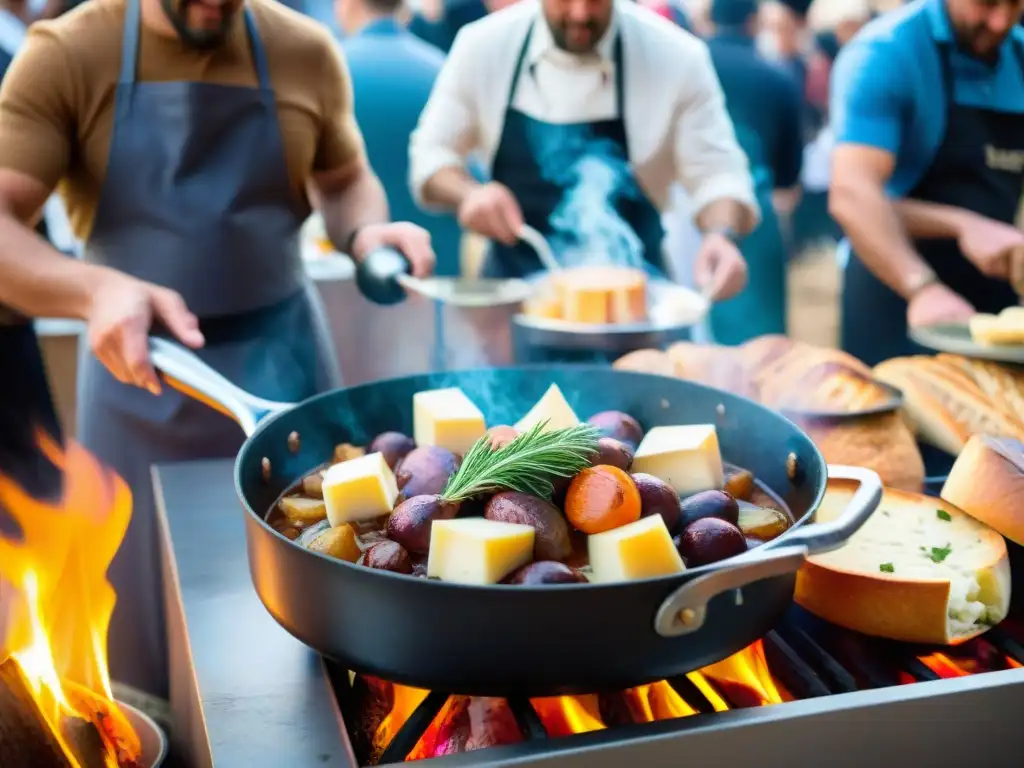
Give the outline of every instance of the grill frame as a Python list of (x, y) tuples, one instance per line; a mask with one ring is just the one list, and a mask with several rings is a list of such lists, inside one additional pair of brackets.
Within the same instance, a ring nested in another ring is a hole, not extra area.
[[(224, 514), (235, 505), (231, 460), (160, 466), (154, 472), (163, 540), (172, 674), (172, 757), (190, 768), (256, 768), (285, 765), (360, 768), (345, 721), (353, 719), (333, 692), (322, 661), (279, 626), (266, 611), (251, 586), (246, 562), (243, 514)], [(569, 768), (621, 768), (632, 765), (677, 766), (684, 757), (714, 760), (715, 766), (791, 767), (799, 755), (828, 755), (828, 766), (905, 767), (911, 759), (923, 765), (952, 765), (961, 760), (998, 768), (1019, 765), (1024, 736), (1017, 713), (1024, 694), (1023, 668), (836, 694), (780, 704), (625, 727), (565, 738), (536, 740), (428, 761), (430, 768), (525, 766)], [(800, 653), (801, 630), (786, 623), (776, 629), (766, 648), (771, 660), (771, 644)]]

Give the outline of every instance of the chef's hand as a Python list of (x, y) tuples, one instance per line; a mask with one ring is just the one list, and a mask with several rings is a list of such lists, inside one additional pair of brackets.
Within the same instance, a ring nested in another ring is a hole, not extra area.
[(704, 237), (695, 261), (694, 276), (697, 284), (704, 295), (715, 301), (731, 298), (743, 290), (747, 283), (748, 273), (746, 261), (735, 244), (721, 233), (710, 233)]
[[(948, 287), (940, 283), (932, 283), (917, 291), (908, 302), (907, 321), (909, 327), (918, 328), (947, 323), (966, 323), (977, 312), (972, 305)], [(870, 312), (871, 308), (866, 306), (865, 311)]]
[(87, 321), (90, 347), (96, 356), (120, 382), (137, 385), (157, 395), (161, 389), (159, 380), (149, 360), (149, 333), (154, 321), (158, 321), (181, 342), (190, 348), (200, 348), (205, 342), (199, 328), (198, 319), (190, 312), (179, 294), (171, 290), (135, 279), (121, 273), (111, 271), (99, 279), (92, 293)]
[(463, 227), (476, 233), (509, 246), (513, 245), (518, 241), (520, 231), (524, 223), (523, 215), (519, 205), (511, 191), (501, 183), (491, 182), (477, 187), (464, 198), (458, 210), (458, 220)]
[(958, 234), (958, 244), (965, 257), (970, 261), (985, 275), (994, 278), (1008, 280), (1013, 276), (1015, 262), (1024, 261), (1024, 233), (1012, 225), (971, 213), (965, 217)]
[(407, 222), (395, 222), (381, 224), (367, 225), (360, 228), (351, 245), (352, 257), (359, 262), (365, 255), (379, 247), (390, 246), (402, 253), (410, 261), (412, 275), (420, 278), (429, 276), (433, 272), (436, 259), (431, 243), (430, 233), (420, 226)]

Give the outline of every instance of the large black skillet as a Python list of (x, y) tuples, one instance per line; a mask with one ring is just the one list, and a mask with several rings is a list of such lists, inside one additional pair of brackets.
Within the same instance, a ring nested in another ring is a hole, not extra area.
[[(304, 644), (354, 670), (408, 685), (470, 695), (551, 695), (625, 688), (683, 674), (727, 657), (768, 633), (791, 603), (796, 572), (808, 553), (834, 549), (850, 537), (878, 506), (882, 489), (878, 475), (863, 469), (827, 466), (809, 438), (787, 419), (745, 399), (681, 380), (595, 367), (540, 366), (411, 376), (332, 391), (294, 406), (262, 400), (239, 390), (180, 347), (158, 340), (153, 344), (153, 362), (173, 382), (228, 410), (249, 436), (234, 465), (237, 491), (244, 507), (249, 561), (254, 587), (272, 617)], [(668, 577), (610, 585), (502, 586), (464, 586), (372, 570), (308, 551), (273, 530), (263, 519), (280, 494), (300, 477), (329, 458), (336, 443), (364, 444), (383, 430), (411, 431), (413, 393), (430, 388), (458, 385), (483, 410), (490, 424), (515, 423), (552, 383), (557, 383), (581, 418), (602, 410), (618, 409), (633, 415), (647, 428), (659, 425), (715, 423), (724, 458), (748, 469), (787, 502), (799, 522), (778, 540), (735, 558)], [(827, 477), (855, 478), (862, 484), (846, 513), (833, 523), (813, 524), (814, 513), (823, 496)]]

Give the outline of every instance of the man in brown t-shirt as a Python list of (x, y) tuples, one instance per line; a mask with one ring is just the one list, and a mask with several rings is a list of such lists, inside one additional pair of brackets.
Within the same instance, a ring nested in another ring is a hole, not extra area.
[[(25, 312), (82, 317), (89, 322), (90, 353), (80, 361), (77, 438), (132, 486), (134, 510), (130, 528), (109, 573), (119, 598), (111, 629), (109, 657), (115, 679), (157, 695), (166, 695), (166, 651), (150, 468), (155, 463), (234, 455), (244, 439), (240, 429), (217, 413), (166, 387), (162, 393), (149, 362), (147, 337), (154, 314), (159, 322), (152, 332), (178, 337), (225, 377), (266, 400), (298, 401), (339, 383), (321, 307), (306, 278), (298, 248), (298, 232), (315, 194), (332, 242), (357, 260), (387, 245), (405, 253), (414, 274), (428, 274), (434, 261), (427, 232), (409, 223), (389, 223), (384, 191), (367, 163), (352, 108), (351, 87), (341, 54), (325, 28), (270, 0), (91, 0), (59, 19), (35, 25), (0, 89), (0, 274), (4, 275), (0, 298)], [(69, 263), (27, 228), (55, 187), (63, 194), (75, 234), (85, 242), (85, 263)]]

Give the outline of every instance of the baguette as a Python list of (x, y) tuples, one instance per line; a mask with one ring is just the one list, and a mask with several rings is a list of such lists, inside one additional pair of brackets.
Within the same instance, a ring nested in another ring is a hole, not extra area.
[(1017, 544), (1024, 546), (1024, 443), (1017, 440), (984, 436), (972, 436), (958, 457), (941, 492), (942, 498), (957, 506), (976, 519), (988, 525)]
[(700, 345), (688, 342), (677, 342), (668, 348), (667, 353), (674, 363), (679, 376), (687, 380), (693, 381), (756, 400), (757, 394), (748, 372), (735, 348), (717, 345)]
[(678, 372), (676, 366), (672, 360), (665, 352), (655, 349), (642, 349), (629, 353), (615, 361), (612, 365), (613, 369), (660, 375), (670, 377), (678, 377)]
[(990, 434), (1014, 438), (1024, 437), (1024, 430), (1019, 419), (1008, 414), (1002, 407), (996, 406), (967, 373), (945, 362), (924, 355), (905, 358), (895, 358), (880, 364), (874, 369), (876, 377), (901, 389), (904, 395), (904, 409), (915, 431), (921, 439), (953, 455), (961, 451), (972, 434)]
[[(949, 503), (930, 497), (886, 488), (880, 506), (859, 531), (841, 548), (808, 558), (798, 574), (795, 593), (796, 602), (823, 619), (864, 634), (908, 642), (953, 645), (977, 636), (1006, 617), (1010, 605), (1011, 577), (1006, 544), (1002, 536)], [(831, 480), (817, 520), (833, 520), (844, 510), (858, 488), (854, 481)]]

